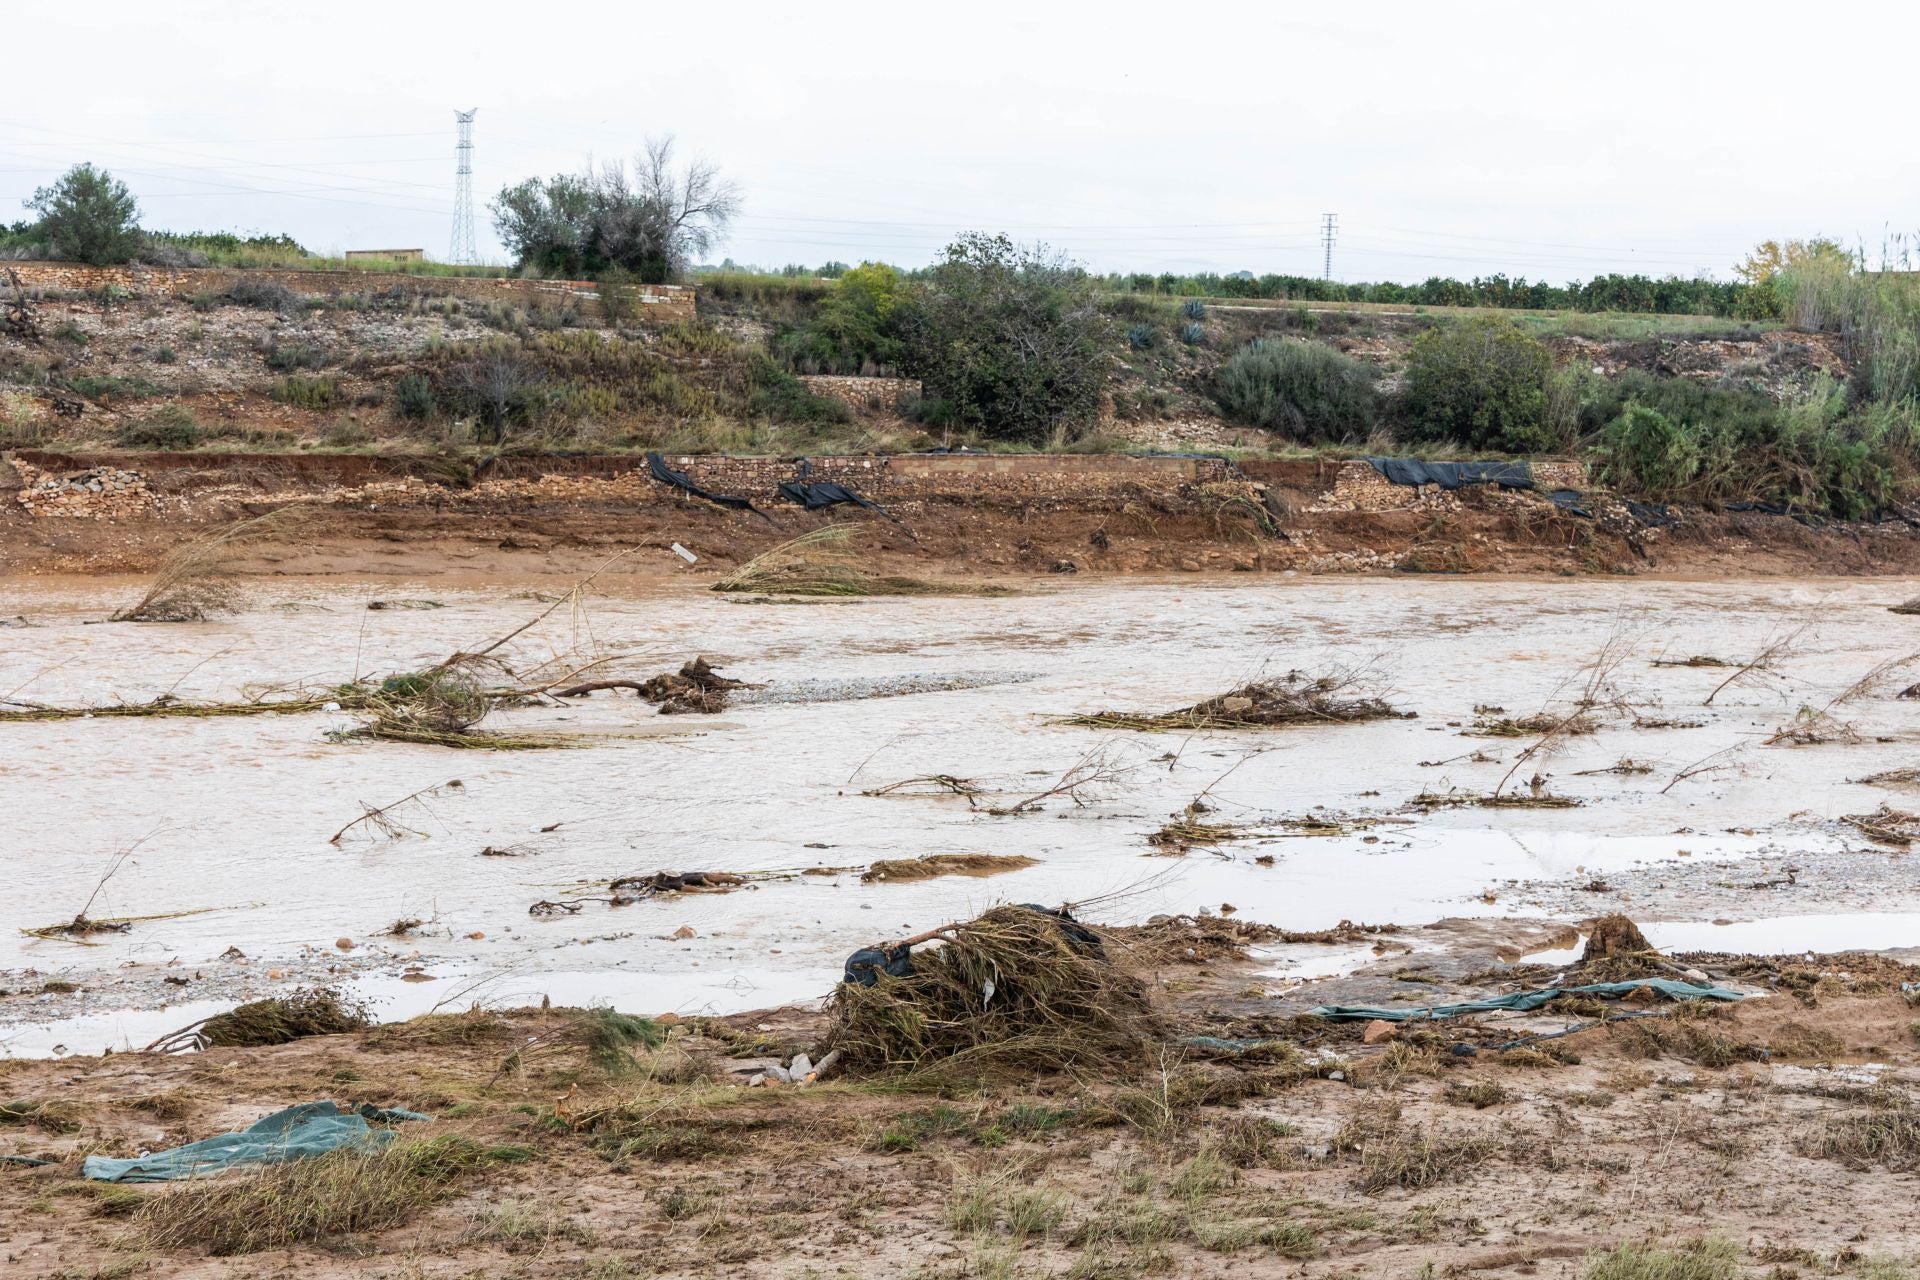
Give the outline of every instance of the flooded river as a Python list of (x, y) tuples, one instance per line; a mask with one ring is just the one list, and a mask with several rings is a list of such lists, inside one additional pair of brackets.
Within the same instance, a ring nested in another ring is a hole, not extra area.
[[(1920, 703), (1893, 697), (1920, 669), (1834, 709), (1861, 741), (1799, 747), (1762, 745), (1801, 706), (1821, 707), (1881, 660), (1920, 650), (1920, 621), (1885, 608), (1916, 593), (1913, 582), (1306, 579), (1046, 583), (1013, 596), (752, 605), (686, 585), (599, 584), (582, 609), (561, 608), (506, 649), (518, 666), (567, 653), (621, 653), (620, 672), (652, 675), (699, 654), (770, 695), (715, 716), (662, 717), (626, 692), (497, 714), (488, 725), (583, 734), (577, 749), (502, 753), (328, 740), (347, 714), (1, 723), (0, 1054), (91, 1050), (145, 1039), (240, 999), (308, 980), (341, 980), (391, 1017), (476, 1001), (609, 1000), (635, 1012), (740, 1010), (825, 994), (851, 948), (972, 914), (998, 901), (1075, 902), (1098, 921), (1213, 910), (1299, 930), (1501, 913), (1579, 919), (1583, 886), (1632, 881), (1635, 917), (1664, 924), (1673, 946), (1897, 946), (1920, 902), (1904, 861), (1838, 820), (1879, 806), (1920, 807), (1920, 797), (1848, 780), (1920, 762)], [(240, 697), (419, 668), (512, 631), (566, 583), (287, 579), (262, 584), (248, 613), (203, 625), (94, 624), (129, 594), (129, 584), (96, 580), (0, 585), (0, 614), (33, 624), (0, 630), (0, 696), (58, 705)], [(1053, 718), (1100, 709), (1167, 711), (1263, 676), (1366, 665), (1409, 719), (1253, 733), (1147, 734), (1062, 727)], [(1611, 635), (1635, 646), (1613, 681), (1645, 718), (1703, 721), (1697, 727), (1648, 729), (1609, 712), (1599, 731), (1525, 763), (1508, 786), (1583, 800), (1571, 809), (1404, 808), (1419, 792), (1491, 791), (1530, 740), (1463, 736), (1481, 706), (1526, 716), (1559, 699)], [(1240, 841), (1163, 858), (1144, 839), (1203, 791), (1218, 823), (1327, 814), (1382, 820), (1335, 835)], [(851, 870), (538, 917), (531, 903), (603, 896), (609, 878), (667, 869), (772, 872), (825, 866)], [(1119, 771), (1111, 785), (1016, 816), (990, 816), (957, 797), (860, 794), (920, 774), (972, 778), (1001, 806), (1041, 790), (1094, 750)], [(999, 877), (863, 885), (856, 871), (876, 859), (967, 852), (1026, 855), (1037, 865)], [(1795, 654), (1700, 706), (1729, 669), (1653, 665), (1701, 653), (1738, 662), (1803, 623)], [(328, 840), (363, 810), (454, 779), (463, 785), (396, 814), (406, 827), (392, 839), (365, 826)], [(27, 936), (86, 907), (90, 917), (157, 917), (87, 942)], [(895, 678), (962, 674), (978, 688), (817, 701)], [(1728, 888), (1814, 863), (1829, 870), (1800, 896)], [(444, 608), (367, 610), (367, 601), (422, 598)], [(1723, 751), (1717, 766), (1673, 783), (1674, 775)], [(402, 918), (421, 922), (409, 937), (382, 936)], [(1598, 773), (1630, 757), (1648, 772)]]

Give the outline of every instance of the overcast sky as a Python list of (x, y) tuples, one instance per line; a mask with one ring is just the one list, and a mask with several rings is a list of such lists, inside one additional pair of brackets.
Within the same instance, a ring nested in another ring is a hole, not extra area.
[(1500, 271), (1558, 282), (1607, 270), (1723, 275), (1759, 239), (1829, 234), (1877, 251), (1887, 233), (1920, 230), (1920, 150), (1913, 141), (1914, 40), (1908, 7), (1891, 3), (1555, 3), (1141, 4), (663, 3), (282, 3), (278, 0), (101, 0), (62, 6), (16, 4), (0, 20), (8, 91), (0, 101), (0, 220), (28, 218), (19, 201), (80, 159), (108, 166), (135, 190), (150, 228), (286, 232), (314, 251), (417, 246), (444, 258), (450, 244), (456, 107), (476, 107), (475, 190), (481, 256), (504, 261), (485, 203), (506, 183), (630, 154), (647, 134), (667, 134), (714, 161), (743, 188), (746, 209), (716, 256), (768, 266), (870, 258), (921, 266), (959, 230), (982, 229), (1051, 242), (1098, 270), (1321, 272), (1320, 216), (1337, 212), (1336, 278), (1405, 280)]

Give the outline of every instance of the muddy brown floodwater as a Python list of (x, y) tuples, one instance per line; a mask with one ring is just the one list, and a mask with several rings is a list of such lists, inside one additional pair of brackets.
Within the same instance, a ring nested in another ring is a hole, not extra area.
[[(729, 674), (770, 684), (766, 697), (715, 716), (663, 717), (625, 693), (500, 713), (497, 725), (582, 734), (577, 749), (507, 753), (328, 740), (346, 714), (0, 723), (6, 890), (0, 910), (0, 1055), (90, 1051), (144, 1041), (222, 1005), (305, 981), (341, 981), (392, 1018), (444, 1004), (610, 1001), (638, 1012), (738, 1011), (826, 994), (850, 949), (1009, 901), (1073, 902), (1105, 922), (1213, 910), (1296, 929), (1494, 914), (1574, 920), (1623, 905), (1658, 944), (1759, 950), (1902, 945), (1920, 917), (1920, 885), (1897, 850), (1873, 844), (1840, 818), (1920, 798), (1850, 780), (1920, 762), (1920, 703), (1895, 698), (1919, 668), (1833, 710), (1860, 740), (1799, 747), (1763, 744), (1803, 706), (1821, 708), (1880, 661), (1920, 651), (1920, 626), (1886, 607), (1915, 594), (1914, 581), (1334, 580), (1080, 582), (1007, 596), (753, 605), (685, 586), (608, 580), (512, 643), (520, 664), (579, 651), (627, 653), (620, 669), (649, 675), (701, 653)], [(134, 585), (91, 578), (0, 586), (0, 652), (0, 696), (62, 705), (214, 698), (415, 669), (514, 629), (559, 580), (263, 579), (247, 613), (202, 625), (97, 625)], [(1267, 675), (1365, 665), (1411, 719), (1245, 733), (1147, 734), (1060, 726), (1055, 717), (1104, 709), (1166, 711)], [(1596, 731), (1521, 764), (1507, 790), (1576, 798), (1574, 809), (1407, 808), (1417, 794), (1493, 790), (1531, 739), (1463, 736), (1486, 705), (1522, 717), (1577, 696), (1581, 669), (1612, 636), (1634, 646), (1613, 682), (1645, 719), (1699, 723), (1651, 729), (1608, 710)], [(530, 917), (531, 903), (600, 895), (607, 879), (665, 869), (769, 872), (968, 851), (1025, 856), (1035, 865), (994, 878), (863, 884), (856, 872), (766, 880), (738, 890)], [(955, 797), (860, 794), (920, 774), (973, 778), (1001, 805), (1038, 791), (1095, 750), (1121, 773), (1110, 785), (1015, 816), (992, 816)], [(1381, 820), (1320, 837), (1286, 832), (1158, 857), (1145, 838), (1204, 790), (1215, 822), (1250, 823), (1328, 814)], [(1700, 654), (1737, 662), (1802, 624), (1810, 629), (1776, 670), (1701, 702), (1729, 671), (1653, 663)], [(91, 916), (162, 917), (80, 943), (23, 934), (79, 912), (120, 851), (138, 845), (87, 908)], [(408, 812), (400, 835), (332, 834), (362, 810), (457, 777), (464, 785)], [(943, 691), (849, 698), (958, 674)], [(1277, 976), (1342, 961), (1274, 954)], [(432, 598), (441, 608), (367, 610), (370, 599)], [(1721, 767), (1668, 783), (1720, 751)], [(382, 936), (402, 918), (421, 922), (408, 937)], [(1647, 772), (1600, 773), (1628, 758)]]

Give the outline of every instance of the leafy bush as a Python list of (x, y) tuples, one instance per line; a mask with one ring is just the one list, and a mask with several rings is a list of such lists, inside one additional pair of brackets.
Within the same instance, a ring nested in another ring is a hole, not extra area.
[(1521, 453), (1542, 451), (1554, 444), (1547, 425), (1548, 381), (1554, 366), (1545, 347), (1502, 316), (1475, 316), (1459, 323), (1426, 331), (1414, 341), (1406, 376), (1405, 403), (1413, 433), (1420, 439), (1453, 441), (1475, 448)]
[(311, 377), (295, 374), (279, 380), (270, 390), (271, 396), (276, 402), (308, 410), (323, 411), (334, 407), (340, 400), (341, 392), (338, 382), (330, 377)]
[(138, 423), (125, 424), (116, 432), (115, 441), (119, 447), (134, 449), (181, 450), (193, 448), (201, 439), (201, 428), (195, 416), (183, 406), (168, 404)]
[(810, 318), (778, 335), (774, 349), (789, 368), (805, 373), (864, 374), (890, 373), (901, 357), (900, 319), (912, 296), (909, 282), (896, 268), (876, 262), (845, 270), (829, 292), (820, 299)]
[(1091, 281), (1078, 266), (1038, 246), (1020, 247), (1004, 236), (970, 233), (949, 246), (942, 260), (924, 274), (920, 303), (909, 315), (904, 346), (909, 370), (921, 377), (931, 416), (976, 429), (991, 437), (1034, 443), (1065, 441), (1096, 422), (1109, 369), (1105, 348), (1109, 324), (1096, 303)]
[(434, 415), (437, 405), (431, 381), (423, 374), (411, 373), (402, 376), (394, 384), (391, 397), (395, 412), (401, 417), (416, 421), (429, 419)]
[(1214, 398), (1229, 419), (1283, 432), (1297, 440), (1319, 442), (1363, 437), (1374, 425), (1380, 407), (1372, 370), (1363, 362), (1316, 343), (1290, 341), (1252, 344), (1231, 356), (1215, 379)]
[(1595, 445), (1596, 478), (1621, 491), (1659, 499), (1683, 495), (1700, 470), (1701, 450), (1697, 436), (1659, 410), (1636, 401), (1628, 401), (1620, 415), (1602, 431)]
[(106, 172), (84, 162), (71, 168), (51, 186), (38, 189), (25, 205), (40, 215), (36, 233), (58, 257), (100, 266), (131, 261), (142, 246), (137, 204), (125, 185)]
[(1126, 339), (1131, 349), (1138, 350), (1146, 350), (1153, 346), (1158, 332), (1154, 325), (1146, 323), (1133, 323), (1126, 328)]

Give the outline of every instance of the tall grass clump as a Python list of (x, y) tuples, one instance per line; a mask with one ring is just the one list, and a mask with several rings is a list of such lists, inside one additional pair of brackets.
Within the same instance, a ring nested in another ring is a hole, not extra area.
[(302, 508), (286, 507), (229, 526), (213, 534), (180, 547), (164, 559), (147, 591), (136, 603), (112, 615), (112, 621), (167, 622), (203, 621), (213, 614), (235, 610), (241, 598), (239, 563), (255, 544), (286, 533), (306, 514)]
[(1247, 346), (1230, 358), (1215, 377), (1214, 398), (1228, 418), (1284, 433), (1300, 441), (1321, 442), (1363, 438), (1372, 428), (1378, 415), (1379, 401), (1370, 366), (1329, 347), (1309, 342), (1261, 342)]
[(133, 1218), (151, 1245), (159, 1249), (198, 1249), (215, 1256), (234, 1256), (401, 1225), (421, 1210), (456, 1194), (467, 1177), (487, 1163), (487, 1152), (469, 1137), (449, 1134), (429, 1138), (403, 1137), (380, 1149), (347, 1149), (309, 1159), (272, 1166), (258, 1172), (185, 1185), (153, 1195)]

